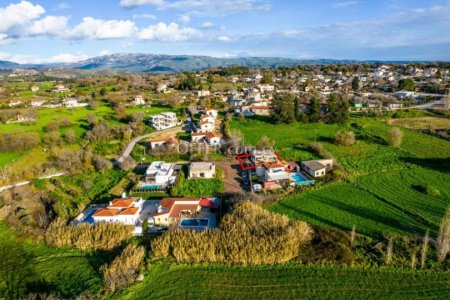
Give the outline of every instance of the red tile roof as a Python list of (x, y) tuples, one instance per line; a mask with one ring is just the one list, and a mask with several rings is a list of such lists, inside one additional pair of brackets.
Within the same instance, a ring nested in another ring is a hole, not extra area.
[(173, 218), (177, 218), (179, 217), (181, 212), (184, 211), (191, 211), (195, 212), (197, 210), (198, 206), (198, 204), (175, 204), (170, 211), (170, 215), (169, 216)]
[(111, 217), (116, 216), (119, 211), (120, 210), (110, 209), (99, 209), (92, 215), (95, 217)]
[(130, 207), (132, 208), (127, 208), (118, 213), (118, 215), (134, 215), (138, 212), (139, 208), (137, 207)]
[(217, 133), (211, 132), (207, 132), (206, 135), (209, 139), (214, 138), (220, 138), (220, 137)]
[(108, 207), (115, 208), (125, 208), (129, 207), (134, 203), (134, 199), (130, 198), (122, 199), (123, 198), (119, 198), (117, 199), (113, 199), (110, 206)]

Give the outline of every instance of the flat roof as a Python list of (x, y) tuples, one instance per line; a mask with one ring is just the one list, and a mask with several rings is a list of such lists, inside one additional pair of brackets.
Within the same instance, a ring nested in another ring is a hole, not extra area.
[(318, 171), (323, 169), (327, 167), (326, 166), (319, 162), (315, 160), (310, 160), (312, 161), (303, 161), (302, 163), (310, 169), (314, 171)]

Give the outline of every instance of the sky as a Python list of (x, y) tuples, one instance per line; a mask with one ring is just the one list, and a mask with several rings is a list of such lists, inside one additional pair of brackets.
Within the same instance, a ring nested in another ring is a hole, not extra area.
[(41, 63), (72, 62), (103, 55), (118, 53), (141, 53), (183, 55), (205, 55), (219, 57), (254, 56), (312, 59), (324, 58), (370, 60), (450, 60), (450, 0), (65, 0), (61, 1), (41, 0), (0, 0), (0, 59), (21, 63)]

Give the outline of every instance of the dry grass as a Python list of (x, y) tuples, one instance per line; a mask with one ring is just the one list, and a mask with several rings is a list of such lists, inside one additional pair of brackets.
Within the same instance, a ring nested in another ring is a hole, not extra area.
[(450, 128), (450, 119), (446, 118), (434, 117), (419, 117), (417, 118), (411, 118), (393, 119), (389, 119), (388, 122), (389, 124), (398, 126), (410, 129), (418, 130), (419, 129), (446, 129)]

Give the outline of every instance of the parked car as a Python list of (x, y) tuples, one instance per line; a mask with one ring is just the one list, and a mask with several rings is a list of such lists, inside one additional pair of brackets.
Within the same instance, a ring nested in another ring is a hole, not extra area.
[(244, 172), (241, 173), (241, 174), (244, 179), (247, 178), (248, 179), (249, 178), (248, 173), (244, 171)]
[(256, 192), (261, 192), (262, 190), (262, 185), (260, 184), (254, 184), (253, 187), (253, 191)]
[(250, 183), (249, 179), (247, 178), (243, 178), (243, 184), (245, 185), (249, 185)]

